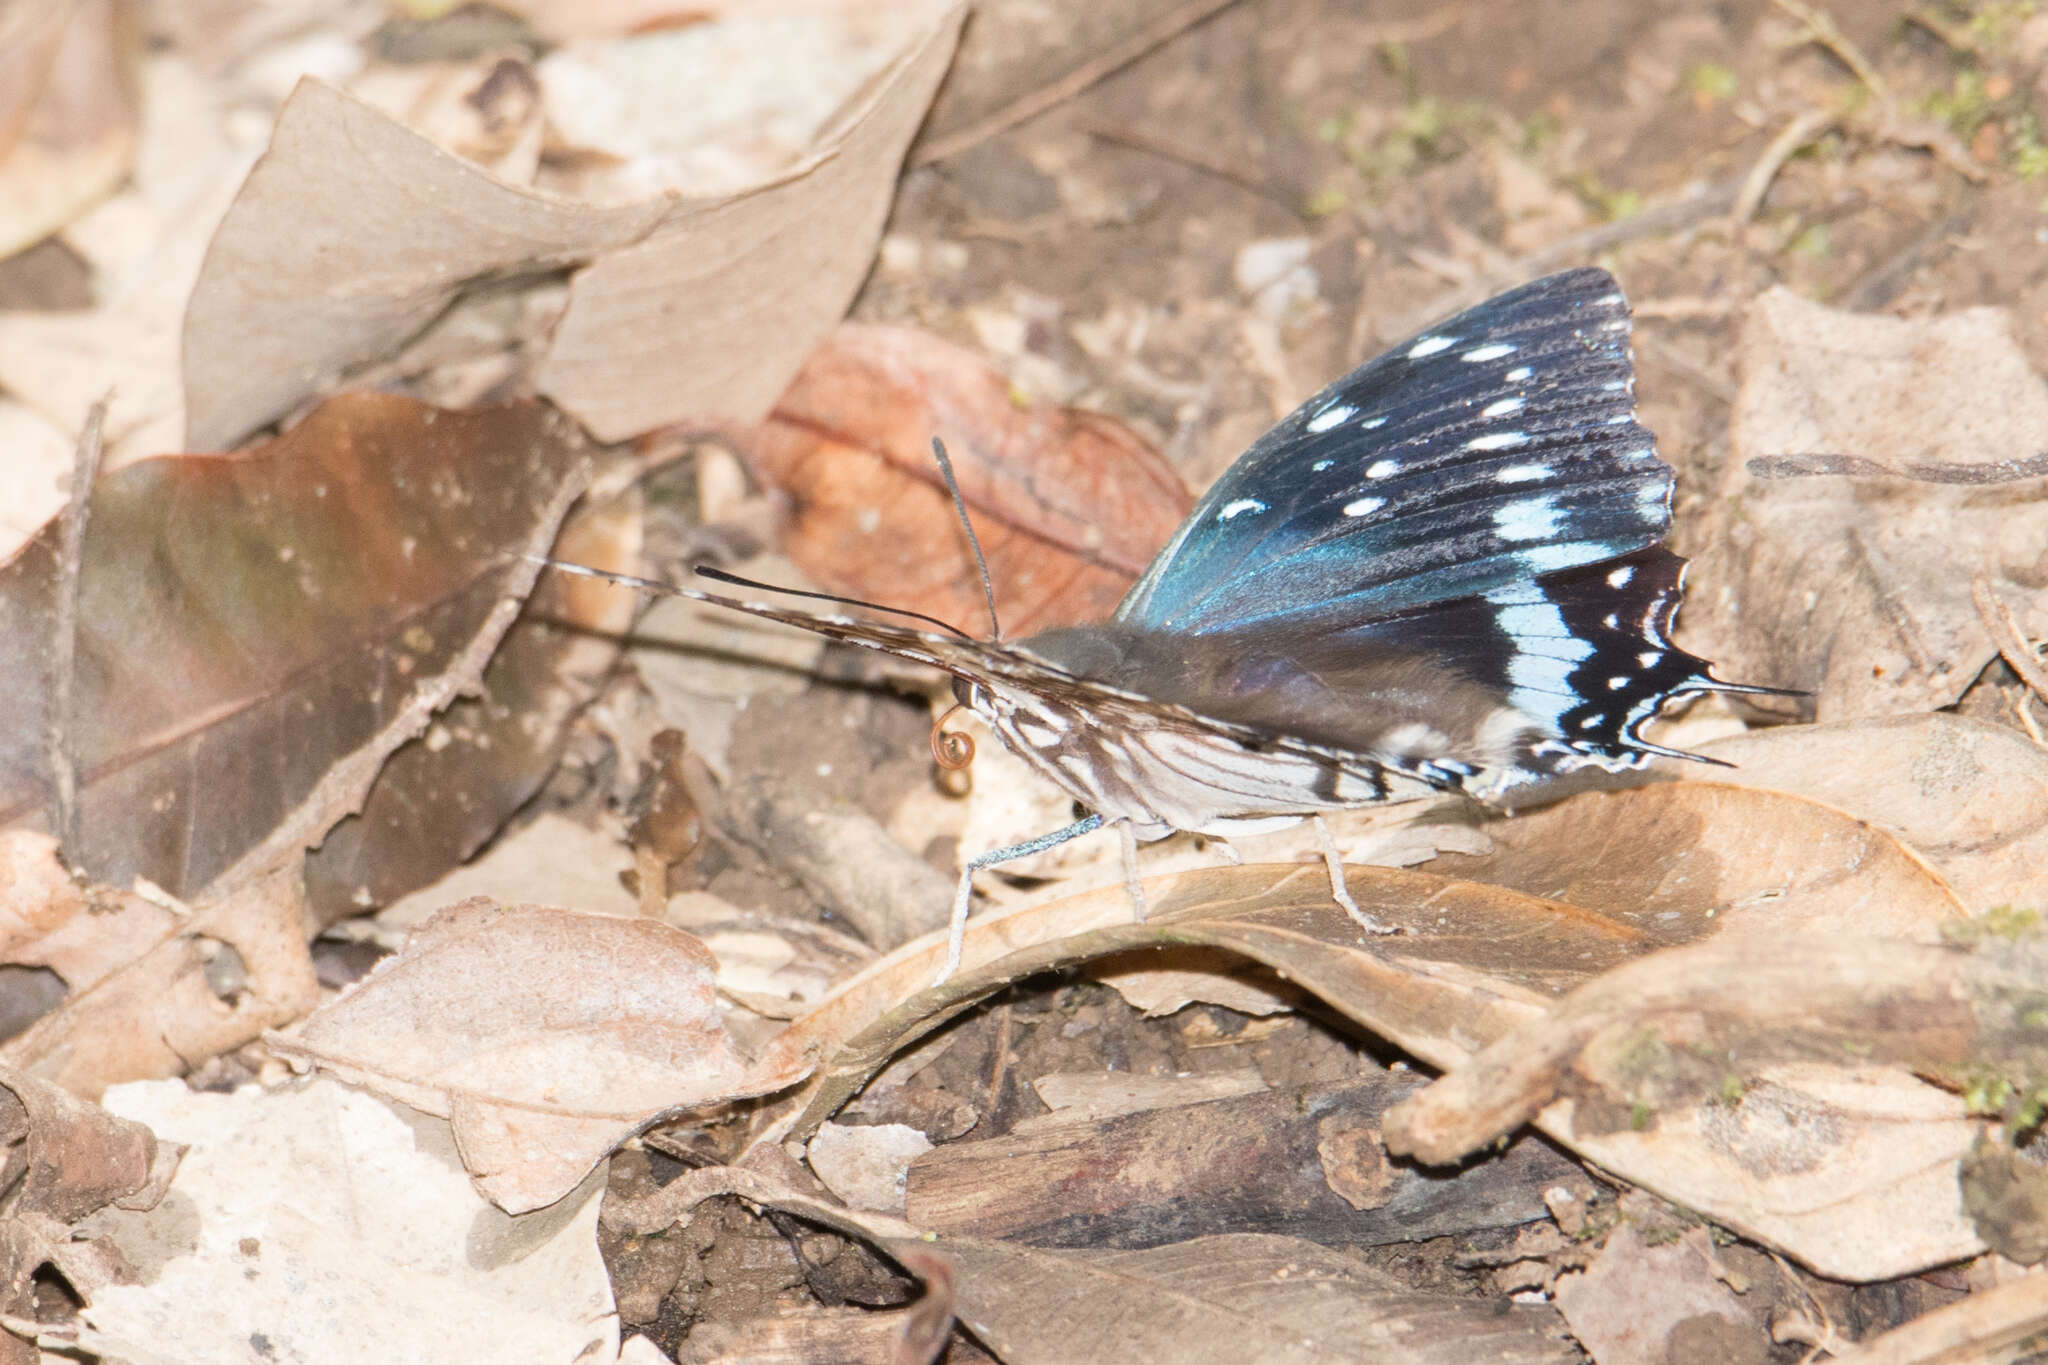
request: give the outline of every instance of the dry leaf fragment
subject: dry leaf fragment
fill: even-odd
[[[1615,1231],[1586,1270],[1559,1277],[1554,1299],[1573,1333],[1600,1365],[1660,1365],[1679,1360],[1739,1360],[1750,1354],[1760,1360],[1768,1349],[1759,1325],[1752,1320],[1734,1293],[1719,1279],[1706,1228],[1695,1228],[1676,1242],[1650,1246],[1630,1225]]]
[[[821,334],[841,316],[870,265],[903,151],[946,67],[963,11],[948,8],[843,117],[810,159],[785,177],[744,194],[708,199],[662,198],[616,206],[576,204],[506,186],[362,102],[317,81],[304,81],[280,112],[272,143],[218,230],[192,294],[184,329],[188,440],[200,446],[226,446],[396,350],[474,283],[580,267],[536,378],[538,388],[609,441],[685,420],[758,418]]]
[[[544,1207],[574,1188],[617,1144],[661,1115],[779,1088],[795,1076],[757,1078],[730,1046],[716,1006],[713,958],[696,939],[663,923],[472,899],[444,910],[356,990],[315,1013],[295,1037],[272,1036],[271,1047],[288,1058],[318,1064],[349,1080],[429,1113],[451,1117],[465,1164],[492,1200],[513,1213]]]
[[[296,871],[288,867],[199,902],[188,917],[148,911],[128,897],[115,902],[130,907],[118,920],[116,945],[133,956],[89,979],[81,975],[60,1005],[0,1048],[0,1060],[56,1082],[76,1094],[94,1096],[116,1082],[181,1075],[200,1062],[251,1041],[267,1029],[299,1017],[318,1003],[319,991],[305,936],[306,910]],[[88,918],[78,937],[89,938],[93,926]]]
[[[1933,865],[1965,905],[1979,911],[2000,905],[2031,903],[2048,880],[2048,753],[2017,731],[1954,714],[1935,713],[1818,725],[1780,727],[1734,736],[1705,745],[1702,751],[1736,765],[1716,780],[1794,793],[1841,808],[1888,831]]]
[[[532,403],[454,414],[384,395],[349,395],[327,404],[287,435],[243,456],[175,456],[110,473],[95,489],[80,581],[74,735],[84,840],[69,861],[116,886],[140,875],[188,899],[227,876],[253,877],[313,844],[359,803],[387,756],[478,680],[537,570],[505,557],[546,547],[585,477],[583,447],[570,426]],[[45,650],[57,616],[59,529],[53,522],[0,569],[0,632],[21,645],[0,657],[0,823],[41,818],[51,694]]]
[[[151,1213],[103,1212],[85,1226],[115,1242],[146,1282],[103,1287],[84,1311],[86,1348],[140,1365],[264,1365],[281,1359],[415,1361],[476,1365],[502,1361],[612,1360],[619,1329],[594,1233],[604,1178],[596,1174],[557,1207],[526,1217],[510,1217],[481,1200],[463,1173],[444,1125],[322,1078],[270,1092],[247,1087],[231,1095],[192,1092],[180,1081],[118,1087],[108,1098],[115,1111],[189,1147],[165,1202]]]
[[[2040,1044],[2026,1018],[2048,955],[2038,939],[1966,953],[1956,949],[1841,936],[1772,944],[1741,937],[1671,950],[1608,972],[1565,999],[1548,1016],[1501,1038],[1388,1116],[1389,1148],[1428,1161],[1451,1160],[1540,1115],[1543,1128],[1608,1167],[1841,1279],[1887,1279],[1974,1254],[1983,1247],[1956,1193],[1957,1166],[1979,1129],[1958,1098],[1904,1078],[1900,1070],[1952,1078],[2040,1075]],[[1722,1169],[1700,1158],[1709,1151],[1727,1159]]]
[[[1996,653],[1970,599],[1971,580],[1986,577],[2016,604],[2037,600],[2039,547],[2048,540],[2048,510],[2035,483],[1947,486],[1887,479],[1829,477],[1758,481],[1747,470],[1748,459],[1793,454],[1847,454],[1898,467],[1931,462],[1985,466],[2039,450],[2048,427],[2048,389],[2032,370],[2003,310],[1979,308],[1939,317],[1907,320],[1841,313],[1777,287],[1754,301],[1745,323],[1741,355],[1744,383],[1731,423],[1732,450],[1716,506],[1723,528],[1704,532],[1695,578],[1721,588],[1696,597],[1685,618],[1682,644],[1726,663],[1735,674],[1813,690],[1820,720],[1921,712],[1952,704]],[[2048,605],[2036,604],[2030,632],[2048,635]]]
[[[765,424],[740,439],[757,474],[791,493],[797,513],[785,545],[807,574],[836,592],[892,603],[909,603],[975,634],[986,634],[987,616],[976,570],[930,450],[934,436],[945,442],[989,562],[1007,635],[1105,618],[1186,516],[1192,502],[1172,466],[1134,431],[1112,418],[1084,410],[1020,403],[1009,381],[974,353],[912,328],[846,324],[812,354]]]
[[[0,10],[0,259],[10,256],[63,227],[128,174],[134,156],[140,100],[137,75],[141,30],[125,0],[64,0],[58,3],[10,5]]]
[[[106,1269],[117,1259],[106,1257],[104,1244],[74,1240],[71,1225],[114,1201],[138,1210],[153,1206],[176,1166],[176,1148],[161,1147],[149,1129],[82,1100],[51,1083],[0,1066],[0,1312],[19,1322],[37,1317],[31,1280],[46,1264],[58,1267],[77,1294],[88,1297],[104,1283]]]
[[[550,571],[541,575],[520,616],[491,657],[474,696],[463,696],[440,713],[423,741],[402,747],[388,758],[361,808],[330,831],[306,860],[307,895],[316,919],[323,925],[399,899],[465,862],[529,801],[554,769],[573,721],[605,682],[638,606],[633,595],[603,590],[600,583]],[[641,537],[641,500],[634,490],[616,498],[579,500],[555,540],[553,554],[573,562],[622,571],[636,567]],[[528,886],[519,897],[577,901],[542,896]]]
[[[1659,940],[1686,941],[1703,917],[1717,922],[1717,931],[1775,939],[1797,933],[1886,935],[1935,942],[1942,924],[1968,912],[1933,869],[1895,836],[1820,801],[1763,789],[1696,781],[1678,781],[1623,791],[1586,793],[1506,821],[1488,822],[1494,851],[1484,856],[1444,853],[1429,870],[1507,886],[1583,906]]]

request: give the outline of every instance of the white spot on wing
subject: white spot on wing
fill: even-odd
[[[1609,586],[1617,589],[1625,587],[1632,581],[1635,571],[1634,566],[1622,566],[1609,573],[1606,579]]]
[[[1622,690],[1629,686],[1632,680],[1628,675],[1613,675],[1607,681],[1607,685],[1610,690],[1617,691]]]
[[[1504,376],[1505,382],[1516,383],[1525,382],[1533,376],[1533,369],[1528,366],[1519,366],[1508,371]]]
[[[1526,399],[1517,396],[1500,399],[1484,408],[1481,413],[1481,417],[1492,418],[1512,414],[1525,406]]]
[[[1456,338],[1432,335],[1420,339],[1406,352],[1409,359],[1419,359],[1434,355],[1446,350],[1456,343]]]
[[[1503,539],[1513,541],[1537,541],[1550,539],[1558,534],[1562,512],[1554,497],[1546,495],[1512,501],[1495,510],[1493,520],[1496,531]]]
[[[1514,465],[1505,467],[1494,474],[1495,481],[1501,483],[1516,483],[1537,481],[1551,477],[1554,472],[1549,465],[1540,463]]]
[[[1361,517],[1367,515],[1385,505],[1386,499],[1374,497],[1359,498],[1345,505],[1342,510],[1345,517]]]
[[[1367,419],[1360,423],[1361,429],[1366,430],[1374,430],[1386,423],[1387,418],[1383,415]]]
[[[1528,443],[1529,437],[1527,433],[1522,431],[1511,431],[1491,434],[1471,439],[1464,444],[1466,449],[1478,451],[1487,451],[1511,448]]]
[[[1033,746],[1042,749],[1050,749],[1058,745],[1062,737],[1055,729],[1026,722],[1017,722],[1015,731]]]
[[[1417,756],[1440,753],[1451,745],[1449,737],[1426,723],[1412,722],[1392,728],[1381,737],[1376,747],[1389,752]]]
[[[1228,521],[1246,512],[1261,512],[1266,510],[1266,504],[1258,500],[1247,498],[1234,501],[1224,506],[1217,514],[1217,521]]]
[[[1642,651],[1637,657],[1639,665],[1645,669],[1655,668],[1665,657],[1664,651],[1654,650]]]
[[[1317,413],[1306,425],[1306,430],[1312,433],[1323,433],[1335,427],[1356,413],[1358,408],[1349,404],[1338,403],[1330,406]]]
[[[1489,345],[1478,347],[1463,353],[1461,359],[1468,363],[1482,362],[1499,358],[1514,353],[1518,348],[1514,344],[1502,343],[1495,343]]]
[[[1379,479],[1388,477],[1398,472],[1400,467],[1397,461],[1389,459],[1381,459],[1373,462],[1365,469],[1365,476],[1370,479]]]
[[[1333,461],[1328,459],[1315,461],[1311,467],[1313,472],[1322,472],[1332,467]]]
[[[1509,700],[1523,715],[1555,725],[1564,708],[1557,701],[1575,696],[1568,680],[1579,664],[1594,652],[1594,645],[1572,633],[1559,608],[1532,585],[1517,585],[1488,595],[1487,600],[1495,605],[1498,627],[1512,639],[1514,648],[1508,660]]]

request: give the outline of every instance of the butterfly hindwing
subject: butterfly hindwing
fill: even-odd
[[[1409,340],[1316,395],[1249,449],[1211,489],[1119,608],[1116,620],[1136,628],[1189,634],[1261,628],[1338,629],[1488,592],[1540,575],[1610,559],[1660,542],[1668,530],[1671,471],[1655,454],[1654,438],[1634,418],[1627,304],[1611,275],[1585,268],[1549,277],[1492,299]]]

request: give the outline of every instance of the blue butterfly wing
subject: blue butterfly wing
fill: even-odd
[[[1489,300],[1409,340],[1320,392],[1259,440],[1215,484],[1119,607],[1114,621],[1136,630],[1196,634],[1270,630],[1321,635],[1397,618],[1427,606],[1495,593],[1542,575],[1606,561],[1659,543],[1669,530],[1672,472],[1656,455],[1654,437],[1635,421],[1628,304],[1613,278],[1601,269],[1580,269],[1547,277]]]

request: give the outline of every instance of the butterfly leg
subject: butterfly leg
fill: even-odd
[[[1096,813],[1061,829],[1013,845],[983,853],[972,859],[963,867],[952,909],[946,961],[933,985],[942,984],[958,969],[963,951],[965,930],[970,908],[973,874],[980,870],[1033,855],[1093,831],[1104,824],[1104,817]]]
[[[1372,934],[1388,934],[1394,932],[1392,928],[1362,910],[1351,895],[1346,884],[1341,855],[1325,821],[1318,815],[1310,817],[1330,879],[1332,897],[1355,922]]]

